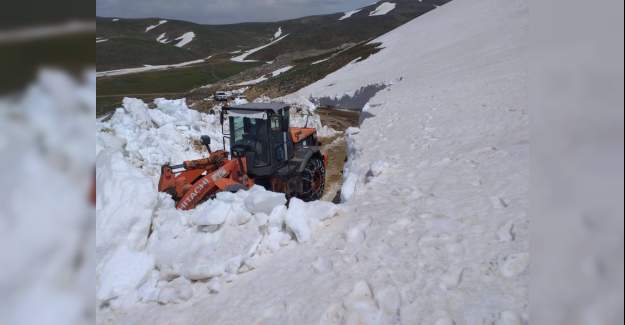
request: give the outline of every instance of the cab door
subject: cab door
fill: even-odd
[[[275,162],[276,168],[280,168],[285,165],[288,159],[288,149],[286,132],[283,132],[282,121],[282,116],[277,114],[272,114],[269,120],[271,137],[273,162]]]

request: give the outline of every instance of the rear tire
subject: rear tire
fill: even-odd
[[[302,192],[298,197],[305,201],[312,201],[320,199],[323,194],[325,183],[325,168],[322,159],[318,157],[312,157],[307,163],[301,174],[302,182]]]

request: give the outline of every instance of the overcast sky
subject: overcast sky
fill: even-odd
[[[376,0],[96,0],[96,12],[98,16],[130,18],[160,17],[192,21],[200,23],[217,24],[251,21],[273,21],[294,18],[311,15],[339,12],[353,9],[374,3]]]

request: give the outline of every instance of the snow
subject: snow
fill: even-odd
[[[112,22],[116,22],[120,20],[121,19],[115,18],[114,19],[113,17]]]
[[[131,74],[146,72],[151,71],[156,71],[170,69],[180,68],[202,63],[210,59],[212,56],[206,57],[208,58],[183,62],[175,64],[165,65],[146,65],[142,67],[121,69],[97,72],[96,75],[98,77],[103,77],[124,75]]]
[[[275,39],[279,38],[282,34],[283,32],[281,27],[279,27],[277,31],[274,33],[273,38]]]
[[[375,16],[384,15],[395,9],[396,5],[395,3],[389,2],[383,2],[374,10],[369,13],[369,16]]]
[[[145,32],[149,32],[151,30],[164,24],[168,22],[167,20],[160,20],[157,24],[153,25],[148,25],[150,26],[146,27]]]
[[[2,304],[0,308],[0,324],[83,324],[95,321],[93,311],[95,299],[93,287],[95,260],[93,245],[96,235],[93,224],[94,212],[87,198],[92,184],[94,163],[93,148],[93,119],[96,109],[95,101],[96,85],[94,71],[88,71],[75,77],[61,70],[40,70],[35,80],[22,93],[9,97],[0,97],[0,166],[8,172],[0,178],[2,193],[0,200],[0,244],[4,247],[0,272],[0,286],[2,290]]]
[[[343,14],[338,20],[343,20],[349,18],[353,15],[361,11],[363,9],[355,9],[357,10],[348,11]]]
[[[216,200],[230,200],[244,205],[234,208],[237,221],[227,221],[219,228],[208,226],[201,235],[197,226],[189,228],[176,210],[166,208],[174,203],[161,196],[153,236],[172,238],[182,233],[197,236],[196,241],[154,249],[155,258],[165,276],[158,281],[171,281],[177,274],[194,278],[222,273],[210,286],[202,281],[194,283],[194,295],[184,304],[135,303],[97,312],[110,323],[191,323],[209,315],[211,323],[224,324],[511,324],[528,322],[528,283],[529,279],[528,208],[529,141],[525,86],[525,51],[528,10],[524,1],[456,0],[439,7],[372,41],[382,43],[382,50],[366,59],[348,65],[285,98],[306,108],[319,98],[342,98],[370,85],[388,85],[367,99],[367,113],[359,127],[347,129],[348,159],[344,173],[344,201],[333,219],[320,220],[322,207],[307,206],[304,210],[295,199],[288,208],[276,207],[269,214],[260,211],[246,222],[245,190]],[[224,252],[210,246],[210,256],[203,255],[197,244],[212,231],[233,233],[232,237],[224,235]],[[296,246],[285,235],[297,239]]]
[[[166,36],[166,33],[161,33],[156,39],[156,41],[160,43],[167,44],[169,41]]]
[[[270,79],[290,70],[294,67],[292,66],[286,66],[284,67],[276,70],[270,73],[271,74],[264,75],[256,79],[246,81],[236,84],[236,86],[248,86],[257,84]]]
[[[102,38],[96,37],[96,43],[102,43],[108,41],[108,39],[104,38]]]
[[[174,45],[178,47],[183,47],[192,41],[195,37],[195,33],[193,32],[187,32],[176,38],[174,39],[180,41]]]
[[[287,202],[283,194],[264,191],[262,187],[258,186],[253,186],[249,191],[249,195],[244,199],[245,206],[249,212],[254,213],[263,213],[270,214],[275,206],[283,205]]]
[[[241,55],[231,58],[232,61],[237,62],[258,62],[255,60],[246,60],[246,57],[252,54],[272,45],[278,42],[288,36],[290,34],[285,34],[275,39],[268,43],[263,45],[256,48],[251,49],[244,52]]]
[[[97,295],[98,299],[104,301],[127,294],[129,292],[138,288],[146,280],[149,273],[154,267],[154,259],[145,253],[141,252],[133,251],[124,246],[120,246],[107,261],[102,263],[103,267],[96,269],[99,278],[96,279]]]

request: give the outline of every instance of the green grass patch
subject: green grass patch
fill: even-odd
[[[109,77],[102,77],[97,79],[97,115],[101,115],[111,111],[121,105],[121,101],[125,95],[149,100],[158,97],[181,97],[189,91],[195,88],[222,80],[250,68],[263,64],[262,62],[244,63],[233,62],[228,60],[216,60],[216,61],[190,67]]]
[[[256,66],[263,63],[242,63],[228,61],[222,62],[208,63],[191,67],[141,73],[118,76],[97,78],[97,95],[147,94],[160,93],[185,92],[198,87],[218,81],[236,74],[242,71]]]

